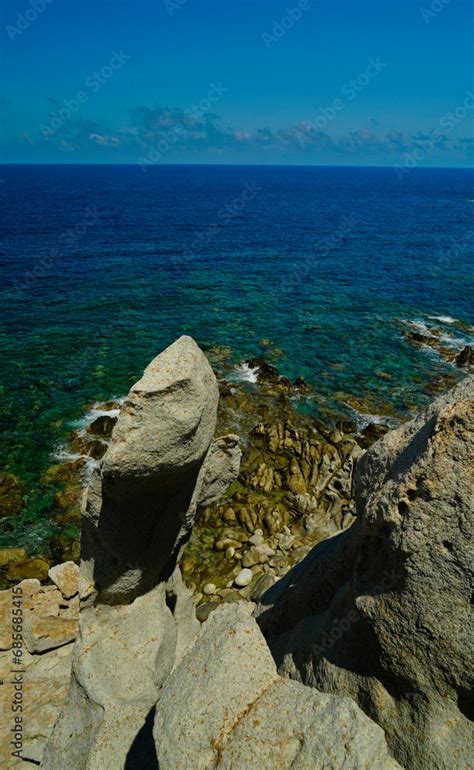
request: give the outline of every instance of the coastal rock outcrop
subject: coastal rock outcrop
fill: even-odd
[[[256,439],[239,477],[240,451],[234,433],[215,439],[217,392],[214,376],[203,354],[190,338],[181,338],[150,365],[123,405],[106,452],[91,481],[85,500],[80,574],[71,562],[50,569],[51,586],[23,580],[27,613],[24,625],[26,685],[39,687],[31,702],[46,705],[45,718],[29,713],[28,742],[23,757],[49,770],[73,767],[81,770],[221,768],[279,770],[318,768],[456,770],[471,767],[472,712],[472,557],[474,378],[468,378],[411,421],[386,434],[364,453],[352,436],[309,425],[296,432],[285,419],[273,426],[256,421]],[[231,585],[222,590],[219,575],[203,584],[204,602],[196,609],[193,593],[183,584],[179,563],[189,577],[187,544],[192,528],[222,495],[224,528],[207,523],[209,543],[220,559],[233,564]],[[309,551],[297,547],[291,571],[284,561],[297,536],[282,519],[273,528],[243,517],[247,506],[240,480],[245,476],[261,498],[296,506],[305,525],[314,517],[323,541]],[[274,459],[272,490],[264,490],[270,474],[259,470],[262,455]],[[0,665],[6,664],[11,638],[1,635]],[[1,594],[0,613],[9,616],[12,590]],[[65,679],[72,666],[70,686],[65,699]],[[285,478],[284,490],[275,483],[276,473]],[[57,685],[57,693],[50,692],[48,677]]]
[[[50,770],[68,767],[104,770],[125,766],[130,751],[140,751],[140,733],[145,730],[147,717],[157,700],[159,689],[199,629],[191,594],[183,584],[176,564],[180,552],[203,505],[212,502],[237,475],[241,456],[236,436],[227,436],[213,440],[218,398],[217,382],[205,356],[190,337],[182,337],[153,361],[123,403],[107,452],[93,474],[84,503],[79,584],[81,601],[79,631],[72,657],[72,681],[67,701],[45,750],[42,766]]]
[[[249,598],[255,599],[279,577],[305,556],[316,543],[348,527],[353,521],[354,503],[351,497],[351,484],[354,464],[362,451],[354,425],[340,423],[338,428],[330,427],[297,410],[291,399],[301,398],[301,385],[280,377],[275,367],[263,366],[262,361],[252,361],[263,378],[247,392],[244,387],[222,381],[218,418],[222,430],[237,430],[241,437],[243,452],[239,476],[216,506],[207,506],[197,523],[182,557],[181,566],[186,584],[194,593],[202,617],[221,602]],[[242,570],[252,570],[251,579],[242,587],[237,577]],[[207,587],[210,583],[215,586],[211,601]]]
[[[356,467],[354,488],[358,517],[352,528],[318,545],[306,558],[265,594],[256,613],[281,674],[323,691],[350,697],[385,730],[390,751],[403,767],[413,770],[470,768],[473,736],[473,596],[474,424],[474,378],[470,376],[412,420],[384,436],[359,459]]]
[[[340,767],[381,770],[395,769],[399,766],[388,754],[383,731],[376,725],[349,699],[324,694],[278,676],[275,663],[255,620],[251,616],[252,604],[238,603],[218,607],[205,624],[191,649],[164,684],[156,708],[154,731],[157,760],[155,767],[165,770],[211,770],[215,768],[242,770],[279,770]]]

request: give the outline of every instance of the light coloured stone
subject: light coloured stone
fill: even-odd
[[[201,631],[189,653],[185,656],[162,688],[156,710],[154,733],[160,770],[174,770],[191,767],[195,770],[214,767],[220,736],[231,730],[241,714],[277,677],[274,661],[257,626],[250,616],[252,606],[239,602],[218,606],[202,626]]]
[[[162,687],[156,710],[154,736],[160,770],[218,770],[253,770],[258,767],[276,770],[307,770],[345,767],[357,770],[394,770],[400,766],[388,756],[383,731],[368,719],[352,701],[322,694],[296,683],[282,680],[277,676],[275,665],[262,635],[250,614],[252,605],[237,602],[216,607],[205,623],[194,645]]]
[[[68,599],[76,595],[78,591],[79,567],[74,562],[70,561],[51,567],[48,573],[48,575],[53,582],[59,589],[64,597]]]
[[[280,679],[264,692],[239,721],[223,746],[216,767],[220,770],[254,770],[259,767],[273,770],[328,770],[348,767],[352,770],[394,770],[401,767],[388,754],[383,731],[379,728],[348,698],[339,698],[317,692],[298,683]]]
[[[68,618],[63,618],[55,616],[39,616],[34,612],[24,615],[23,633],[24,641],[27,648],[30,653],[41,653],[61,646],[69,643],[75,639],[78,625],[76,620]]]
[[[23,732],[22,760],[17,760],[12,756],[11,733],[13,715],[11,708],[13,696],[11,653],[0,653],[0,679],[4,681],[0,688],[0,768],[16,768],[29,762],[39,764],[43,755],[44,746],[58,717],[68,692],[70,679],[72,643],[39,655],[32,655],[25,649],[22,657],[23,681],[23,711],[21,712]]]
[[[248,568],[244,568],[239,572],[235,578],[234,582],[236,586],[243,587],[249,585],[253,578],[252,570]]]
[[[0,592],[0,650],[9,650],[12,646],[12,595],[11,590],[5,590]]]
[[[192,595],[184,586],[177,563],[193,523],[203,505],[214,501],[238,473],[240,454],[235,435],[213,439],[218,393],[216,379],[204,355],[190,337],[182,337],[153,361],[125,400],[101,465],[94,471],[88,490],[83,518],[79,591],[81,599],[80,631],[74,648],[71,691],[45,751],[43,766],[48,770],[73,767],[77,770],[114,770],[129,764],[129,753],[134,753],[163,683],[185,653],[200,628]]]
[[[175,663],[177,633],[172,614],[166,603],[165,585],[161,584],[157,588],[128,605],[114,607],[103,605],[82,609],[80,615],[80,633],[74,649],[72,686],[67,701],[46,748],[42,766],[48,770],[61,770],[65,767],[73,767],[78,770],[112,770],[125,764],[125,758],[149,711],[157,700],[159,688]]]
[[[61,604],[64,604],[64,600],[59,590],[54,586],[43,586],[39,591],[24,595],[23,606],[25,610],[29,610],[27,617],[32,613],[37,617],[55,617],[59,615]]]
[[[217,589],[216,585],[212,583],[209,583],[204,586],[202,590],[205,595],[211,595],[215,593]]]
[[[238,474],[241,457],[236,435],[213,439],[218,398],[216,378],[204,354],[190,337],[182,337],[152,361],[141,378],[132,388],[122,407],[112,435],[112,440],[99,468],[94,473],[89,486],[83,517],[81,544],[81,597],[92,603],[98,593],[98,601],[112,604],[129,602],[155,585],[165,574],[169,564],[176,560],[189,535],[195,518],[203,506],[215,500]]]

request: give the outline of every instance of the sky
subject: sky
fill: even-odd
[[[176,0],[3,0],[0,12],[1,104],[0,163],[227,163],[434,166],[471,166],[474,158],[474,79],[473,32],[474,2],[468,0]]]

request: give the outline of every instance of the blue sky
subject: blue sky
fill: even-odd
[[[287,0],[21,0],[4,0],[0,14],[2,68],[0,158],[1,162],[126,163],[270,163],[459,166],[471,165],[474,156],[473,3],[466,0]]]

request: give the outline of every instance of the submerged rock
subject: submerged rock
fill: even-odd
[[[17,477],[9,473],[0,473],[0,518],[5,518],[14,516],[21,512],[23,505],[23,497],[26,491],[25,486]]]
[[[6,578],[9,583],[17,583],[23,579],[34,578],[41,580],[45,580],[47,578],[50,565],[45,559],[37,557],[33,557],[19,561],[15,561],[9,565],[6,574]]]
[[[455,357],[455,362],[458,367],[469,367],[474,366],[474,350],[472,346],[466,345],[460,353]]]

